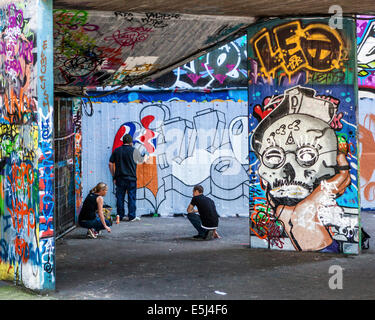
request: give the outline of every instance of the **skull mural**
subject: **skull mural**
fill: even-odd
[[[337,105],[329,100],[315,96],[315,90],[298,86],[285,91],[284,95],[270,99],[264,109],[269,111],[272,105],[273,110],[262,120],[253,132],[251,143],[252,148],[259,160],[258,174],[261,185],[265,191],[270,209],[271,216],[260,215],[255,211],[256,219],[252,219],[258,228],[255,232],[259,235],[261,230],[270,242],[275,240],[272,230],[278,225],[287,233],[292,243],[297,250],[320,250],[330,247],[336,250],[337,243],[333,241],[324,225],[320,216],[325,209],[342,211],[333,199],[324,198],[325,194],[320,186],[328,181],[332,181],[336,179],[340,170],[349,170],[341,164],[342,155],[339,156],[337,137],[334,130],[330,125],[337,111]],[[284,233],[280,229],[277,234]],[[340,192],[346,188],[346,183],[343,188]],[[337,159],[340,158],[340,166]]]
[[[335,133],[326,122],[304,114],[291,114],[283,117],[271,124],[264,132],[258,152],[259,152],[261,163],[259,170],[259,175],[273,200],[279,204],[294,205],[307,196],[319,185],[322,180],[332,177],[335,173],[334,166],[336,165],[337,149],[337,139]]]
[[[299,86],[285,91],[284,97],[279,104],[267,117],[262,120],[254,132],[252,139],[252,147],[261,163],[258,172],[260,179],[268,194],[275,204],[294,205],[305,198],[324,180],[334,176],[338,146],[336,134],[329,124],[336,111],[337,107],[329,101],[315,97],[315,90],[299,87]],[[274,100],[280,101],[280,97],[276,97]],[[273,104],[272,99],[268,104]]]

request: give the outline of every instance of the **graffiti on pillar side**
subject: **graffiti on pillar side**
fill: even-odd
[[[373,201],[375,200],[375,177],[374,173],[375,169],[371,160],[375,149],[374,134],[374,128],[375,114],[373,111],[373,106],[375,102],[375,16],[357,16],[356,25],[357,23],[357,42],[358,76],[359,97],[358,101],[359,107],[359,142],[360,146],[359,150],[360,162],[367,164],[361,166],[360,175],[361,208],[365,210],[370,210],[374,209]]]
[[[375,90],[361,89],[359,92],[359,136],[360,152],[359,156],[360,162],[366,164],[361,166],[360,175],[361,204],[361,208],[369,210],[374,210],[375,190],[375,168],[373,160],[375,151],[375,135],[374,131],[375,121],[375,113],[373,110],[373,106],[375,102]]]
[[[9,3],[0,7],[0,174],[0,217],[1,221],[0,238],[0,274],[2,279],[16,280],[37,287],[41,284],[33,282],[39,281],[39,267],[41,263],[39,236],[40,228],[38,178],[38,140],[39,132],[38,123],[37,96],[34,77],[36,72],[36,37],[35,32],[32,28],[32,17],[24,3]]]
[[[371,84],[375,86],[375,17],[366,17],[368,18],[359,16],[357,20],[357,27],[358,47],[357,51],[358,67],[359,85],[371,86]]]
[[[82,202],[82,160],[81,162],[82,156],[82,137],[81,130],[82,112],[81,103],[77,100],[73,105],[73,115],[74,133],[75,131],[74,140],[74,163],[75,169],[74,167],[75,177],[75,194],[76,216],[81,208]]]
[[[1,10],[2,23],[0,37],[0,92],[1,122],[22,124],[31,123],[36,121],[36,103],[31,85],[31,74],[35,64],[33,52],[35,39],[34,33],[30,29],[29,24],[29,20],[25,17],[22,9],[17,7],[16,4],[10,4]]]

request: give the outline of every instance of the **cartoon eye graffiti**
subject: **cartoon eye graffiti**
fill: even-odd
[[[283,164],[285,160],[285,153],[283,149],[279,147],[273,146],[274,147],[267,148],[264,152],[262,158],[264,165],[271,169],[275,169],[281,167]]]
[[[220,66],[224,63],[227,57],[227,54],[226,53],[222,53],[222,55],[221,53],[217,59],[217,65]]]
[[[318,151],[313,147],[311,146],[303,146],[296,151],[296,160],[300,166],[305,167],[309,167],[315,164],[318,159],[319,155]]]

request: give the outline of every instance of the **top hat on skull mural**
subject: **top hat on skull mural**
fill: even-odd
[[[270,124],[287,115],[294,114],[304,114],[321,120],[329,124],[330,124],[337,111],[337,105],[327,100],[315,96],[316,92],[314,89],[298,86],[285,90],[283,95],[276,96],[269,100],[268,104],[263,108],[266,109],[270,106],[274,109],[261,121],[253,132],[251,143],[252,148],[256,153],[259,149],[259,138],[264,134],[264,129],[270,126]]]
[[[338,144],[336,135],[330,124],[337,111],[337,105],[327,100],[315,96],[315,90],[308,88],[298,86],[286,90],[282,96],[275,97],[265,106],[265,110],[271,106],[274,108],[259,124],[254,131],[251,140],[251,146],[260,162],[258,172],[262,185],[266,188],[266,192],[271,198],[275,204],[295,205],[306,197],[319,185],[322,180],[332,177],[336,174]]]

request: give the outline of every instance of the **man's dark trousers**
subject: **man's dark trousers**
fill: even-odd
[[[126,191],[128,194],[128,216],[129,220],[133,220],[136,216],[136,199],[137,181],[122,177],[118,177],[116,180],[116,195],[117,203],[116,201],[117,211],[117,215],[119,215],[121,220],[125,217],[124,203]]]

